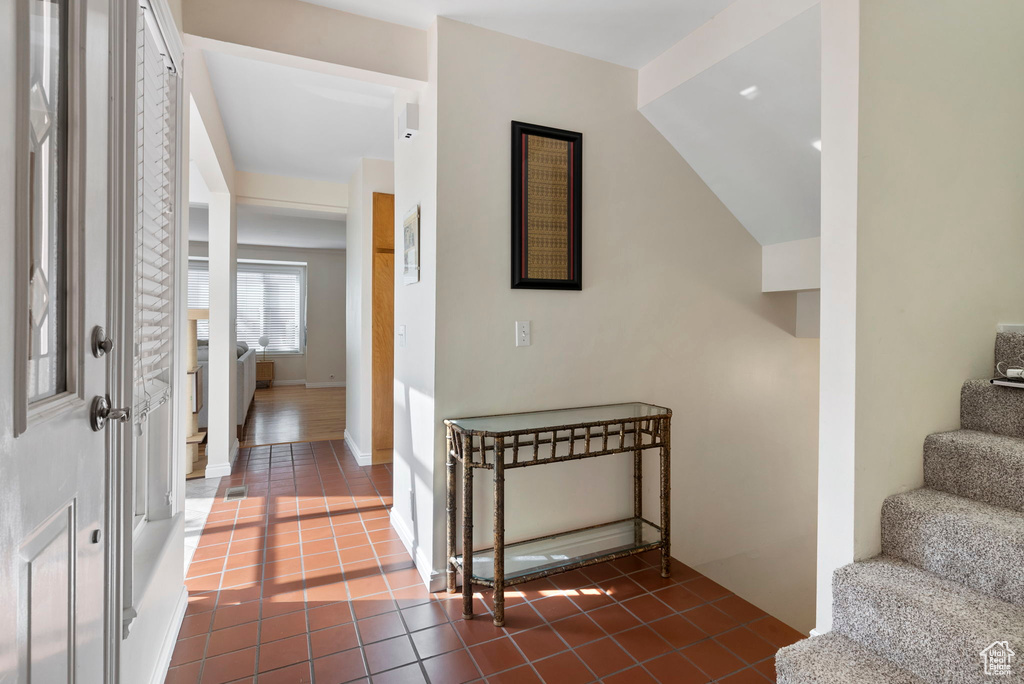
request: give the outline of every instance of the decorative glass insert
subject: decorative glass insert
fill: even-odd
[[[67,388],[66,332],[67,322],[67,177],[68,173],[67,150],[67,55],[68,13],[66,0],[29,0],[29,52],[27,81],[28,125],[28,172],[29,302],[29,339],[28,400],[34,402],[63,393]]]

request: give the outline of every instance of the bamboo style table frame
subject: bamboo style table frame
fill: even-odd
[[[670,577],[670,495],[671,409],[646,404],[624,404],[490,417],[494,421],[517,419],[520,424],[532,418],[564,412],[603,414],[603,418],[562,425],[548,424],[499,431],[469,427],[485,419],[445,419],[446,437],[447,591],[455,593],[457,571],[462,570],[463,619],[473,619],[473,583],[493,587],[494,625],[504,627],[504,587],[656,549],[661,551],[661,577]],[[633,518],[517,542],[513,546],[554,539],[612,525],[633,522],[634,544],[544,567],[510,578],[505,577],[505,516],[504,483],[506,470],[596,457],[622,453],[633,453]],[[476,469],[493,471],[494,516],[493,523],[494,547],[473,552],[473,477]],[[660,526],[643,518],[643,451],[655,448],[660,449]],[[462,497],[463,501],[462,556],[456,554],[457,525],[456,464],[462,464]],[[473,575],[473,556],[493,553],[493,579]],[[643,542],[644,524],[658,532],[659,540]],[[651,412],[647,415],[625,415],[632,413]]]

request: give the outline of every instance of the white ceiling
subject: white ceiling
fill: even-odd
[[[734,0],[305,0],[311,3],[391,22],[422,28],[428,27],[435,16],[445,17],[629,67],[639,68],[694,30],[711,19]]]
[[[236,167],[243,171],[317,180],[347,183],[360,158],[393,159],[393,88],[211,51],[203,51]]]
[[[321,214],[238,203],[236,211],[237,221],[237,244],[314,249],[344,249],[346,242],[345,220],[340,217],[327,219]],[[189,206],[189,241],[207,242],[209,238],[208,223],[209,219],[207,206]]]
[[[820,153],[812,144],[820,138],[820,8],[816,6],[644,107],[641,112],[659,129],[743,225],[763,245],[820,235]],[[739,93],[755,85],[757,96],[750,100]]]

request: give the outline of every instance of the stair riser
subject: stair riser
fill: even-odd
[[[1021,355],[1024,355],[1024,333],[998,333],[996,337],[995,350],[995,359],[996,363],[1003,362],[1011,366],[1022,366]]]
[[[1024,450],[1015,449],[996,440],[976,435],[976,442],[954,439],[955,433],[928,436],[924,446],[924,470],[925,484],[928,488],[935,489],[989,504],[1024,512]],[[1024,393],[1024,389],[1007,391]]]
[[[1024,519],[1016,526],[979,517],[972,518],[949,511],[924,509],[912,501],[897,496],[885,500],[882,511],[882,546],[884,554],[902,559],[932,573],[994,597],[1024,607],[1024,523]]]
[[[834,632],[811,638],[780,650],[776,655],[777,683],[782,684],[904,684],[924,684],[920,679],[900,670],[856,643]]]
[[[840,569],[834,579],[833,629],[861,644],[900,668],[930,682],[955,682],[959,684],[982,684],[991,680],[984,675],[980,652],[995,641],[1009,640],[1011,644],[1024,643],[1024,619],[1018,608],[979,597],[976,606],[950,583],[926,583],[926,589],[912,585],[908,577],[895,576],[891,583],[868,580]],[[1021,684],[1024,680],[1024,667],[1001,680],[1003,684]],[[958,603],[952,609],[943,603],[948,599]]]
[[[961,428],[1021,438],[1024,437],[1024,389],[1010,388],[992,385],[986,380],[974,380],[964,383],[961,393]]]

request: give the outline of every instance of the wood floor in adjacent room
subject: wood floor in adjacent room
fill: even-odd
[[[345,388],[316,388],[308,389],[303,386],[279,386],[271,388],[256,390],[251,410],[243,432],[240,447],[245,448],[261,445],[338,440],[344,440],[346,401]]]

